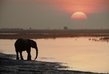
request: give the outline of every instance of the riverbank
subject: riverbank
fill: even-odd
[[[105,74],[103,73],[98,73],[90,72],[76,71],[70,70],[66,70],[64,69],[68,67],[65,66],[62,66],[61,63],[55,62],[47,62],[37,61],[39,60],[34,61],[20,60],[15,60],[15,55],[9,54],[0,53],[0,74]]]
[[[109,38],[109,30],[107,29],[105,29],[101,30],[103,29],[93,30],[95,29],[89,30],[91,29],[87,30],[80,30],[82,29],[78,30],[80,29],[76,30],[22,30],[10,29],[6,30],[8,29],[4,30],[0,30],[0,39],[15,39],[22,38],[35,39],[48,38],[52,38],[67,37],[82,37],[80,36],[87,37],[87,36],[90,37],[88,36],[95,37],[102,37],[106,36],[107,37],[108,36]]]

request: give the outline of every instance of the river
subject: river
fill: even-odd
[[[94,38],[99,39],[99,37],[95,38],[97,37],[73,37],[69,38],[64,38],[48,39],[32,39],[37,42],[38,47],[39,51],[38,59],[37,60],[41,61],[58,62],[62,62],[63,64],[64,65],[69,66],[68,70],[77,70],[84,71],[101,72],[107,72],[105,73],[109,72],[109,42],[95,41],[91,40]],[[15,54],[15,51],[14,44],[16,40],[14,39],[0,39],[0,52],[10,54]],[[35,58],[35,49],[32,48],[31,52],[32,56],[32,59]],[[26,57],[27,53],[25,52],[23,52],[24,59],[26,59],[27,55]]]

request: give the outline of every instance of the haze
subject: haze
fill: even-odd
[[[70,29],[104,29],[109,29],[109,1],[107,0],[81,0],[83,1],[78,0],[74,1],[76,0],[1,0],[0,3],[0,28],[22,28],[29,29],[27,28],[39,29],[48,29],[46,28],[55,29],[61,29],[65,26],[66,26]],[[81,11],[85,13],[87,15],[88,19],[86,20],[73,20],[70,18],[73,13],[77,11]]]

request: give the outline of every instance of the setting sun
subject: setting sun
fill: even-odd
[[[83,12],[76,12],[72,14],[71,19],[78,19],[83,20],[87,19],[87,15]]]

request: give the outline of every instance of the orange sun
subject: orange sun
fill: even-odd
[[[87,15],[83,12],[76,12],[72,14],[71,19],[82,20],[86,20],[87,19]]]

